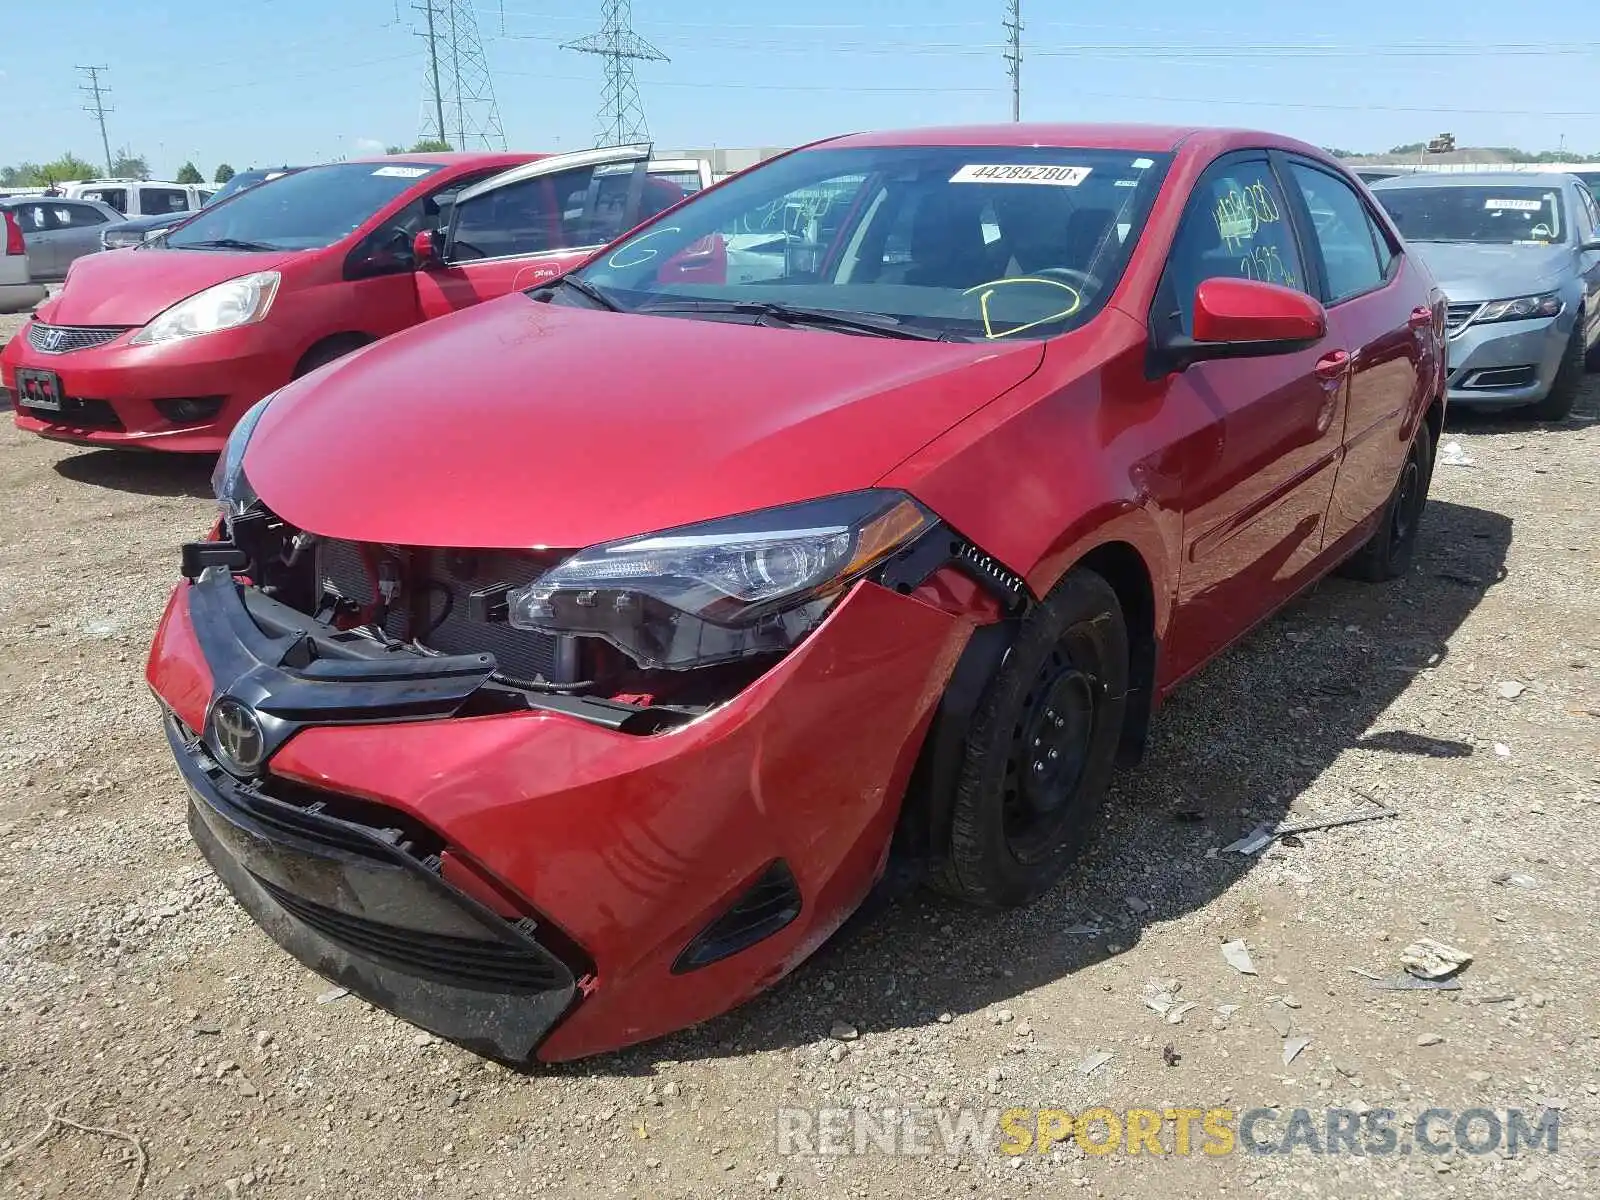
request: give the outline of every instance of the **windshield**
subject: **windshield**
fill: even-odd
[[[167,248],[213,248],[219,243],[243,244],[269,249],[297,250],[324,247],[344,238],[423,177],[442,169],[436,164],[366,163],[331,164],[299,171],[272,181],[273,186],[244,188],[225,204],[209,206],[164,239]]]
[[[620,243],[576,274],[621,309],[712,313],[720,306],[775,304],[885,317],[909,328],[960,338],[1045,337],[1085,322],[1114,289],[1149,211],[1170,157],[1130,151],[991,146],[820,148],[777,158],[693,199],[665,220]]]
[[[281,173],[262,170],[253,170],[236,173],[207,201],[208,205],[220,202],[247,188],[252,187]]]
[[[1382,189],[1373,192],[1408,241],[1502,244],[1561,242],[1566,234],[1560,187],[1462,185]]]

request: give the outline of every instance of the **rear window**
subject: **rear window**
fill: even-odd
[[[225,204],[210,206],[164,239],[168,248],[237,249],[235,245],[217,246],[218,242],[245,242],[271,249],[306,249],[326,247],[351,234],[421,180],[443,169],[435,163],[335,163],[296,172],[272,181],[272,187],[255,187],[239,192]]]

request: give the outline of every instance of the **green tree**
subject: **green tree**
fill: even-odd
[[[409,153],[435,153],[450,152],[455,149],[448,141],[432,138],[421,138],[411,147]]]
[[[230,164],[223,163],[218,166],[214,175],[214,182],[219,185],[227,183],[236,173]]]
[[[388,155],[399,155],[405,153],[405,148],[400,145],[388,145],[385,149],[384,153]]]
[[[145,156],[134,154],[129,147],[122,147],[118,151],[111,165],[111,175],[118,177],[125,177],[143,180],[150,178],[151,172]]]
[[[192,161],[186,161],[179,170],[174,181],[181,184],[198,184],[203,182],[203,177]]]

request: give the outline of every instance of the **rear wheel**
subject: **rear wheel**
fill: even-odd
[[[1370,582],[1382,582],[1400,577],[1409,570],[1414,553],[1421,519],[1425,508],[1433,466],[1433,443],[1429,425],[1424,420],[1419,426],[1393,491],[1385,507],[1378,527],[1371,537],[1341,569],[1348,576]]]
[[[1564,352],[1562,360],[1549,392],[1543,400],[1527,407],[1524,411],[1536,419],[1546,421],[1558,421],[1566,418],[1574,406],[1585,372],[1584,320],[1581,313]]]
[[[1081,569],[1070,572],[1024,623],[1013,648],[987,688],[972,722],[954,804],[948,858],[933,883],[944,893],[990,908],[1023,904],[1039,896],[1060,878],[1087,842],[1107,788],[1124,719],[1129,672],[1128,632],[1117,594],[1098,573]]]

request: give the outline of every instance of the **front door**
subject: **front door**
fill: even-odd
[[[434,317],[551,280],[638,223],[650,146],[638,145],[588,150],[542,159],[497,175],[461,193],[453,207],[439,265],[417,273],[417,287],[424,317]]]
[[[1290,597],[1308,577],[1321,547],[1324,517],[1334,483],[1343,424],[1346,349],[1332,332],[1318,345],[1296,353],[1263,358],[1206,361],[1168,378],[1166,403],[1199,413],[1208,425],[1182,463],[1184,522],[1178,604],[1162,684],[1181,678]],[[1291,208],[1265,153],[1229,155],[1211,166],[1197,183],[1171,251],[1151,320],[1190,335],[1196,286],[1210,277],[1245,277],[1313,292]]]

